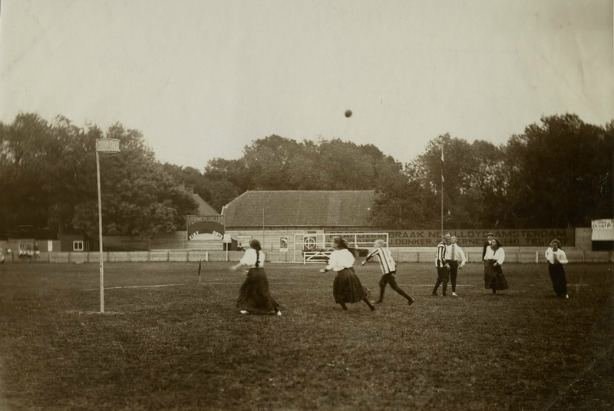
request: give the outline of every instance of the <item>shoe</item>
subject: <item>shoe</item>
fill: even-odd
[[[282,312],[278,310],[276,313],[277,316],[282,316]]]
[[[408,305],[411,306],[414,302],[415,300],[413,299],[409,299],[408,301]]]
[[[452,292],[452,296],[454,297],[458,297],[457,293],[456,292]]]
[[[246,310],[240,310],[240,314],[244,314],[242,315],[248,314],[248,311]]]
[[[435,292],[434,291],[431,295],[436,297],[439,295]]]

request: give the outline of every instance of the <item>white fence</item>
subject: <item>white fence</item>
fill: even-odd
[[[189,262],[208,261],[213,262],[238,261],[244,253],[237,251],[169,250],[158,250],[154,251],[116,252],[103,252],[104,262]],[[7,256],[5,263],[35,262],[46,263],[97,263],[99,259],[99,252],[42,252],[39,256],[29,259]],[[433,248],[391,248],[392,255],[399,263],[434,263],[435,256]],[[545,263],[544,248],[506,248],[506,263]],[[586,251],[578,249],[567,249],[566,253],[571,263],[614,263],[614,253],[606,251]],[[283,259],[281,254],[267,254],[267,262],[274,263],[303,263],[304,255],[310,256],[309,251],[305,251],[300,260],[294,261]],[[481,263],[481,248],[465,248],[469,263]],[[324,263],[327,258],[320,256],[320,258],[311,258],[316,262]]]

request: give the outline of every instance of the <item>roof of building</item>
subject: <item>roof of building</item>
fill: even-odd
[[[48,240],[57,240],[58,236],[57,232],[53,231],[48,228],[44,227],[37,227],[25,225],[22,225],[6,231],[0,232],[0,239],[25,239]]]
[[[210,205],[198,194],[193,192],[189,194],[191,194],[198,207],[197,214],[199,216],[208,216],[221,215]]]
[[[372,189],[367,191],[247,191],[226,205],[222,211],[226,227],[262,227],[264,222],[264,227],[365,227],[370,226],[370,211],[374,201],[375,193]]]

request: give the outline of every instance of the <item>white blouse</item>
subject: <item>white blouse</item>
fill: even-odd
[[[450,260],[460,262],[460,267],[464,266],[467,260],[465,254],[463,250],[459,245],[455,243],[455,244],[446,245],[445,258],[446,260]]]
[[[500,247],[495,251],[489,246],[490,247],[487,247],[486,253],[484,257],[484,260],[496,260],[496,262],[500,265],[502,265],[505,260],[505,254],[504,249]]]
[[[556,254],[556,259],[558,263],[563,264],[567,264],[568,262],[565,252],[561,249],[559,249],[555,252],[551,247],[547,248],[547,249],[545,253],[545,257],[547,261],[551,264],[555,264],[555,256]]]
[[[243,256],[240,261],[240,264],[254,268],[256,267],[257,255],[256,250],[251,248],[246,250]],[[257,254],[259,254],[259,263],[258,267],[264,267],[265,255],[266,254],[261,251]]]
[[[336,250],[331,253],[328,264],[325,270],[341,271],[346,268],[350,268],[354,266],[355,259],[354,255],[350,251],[346,249],[342,249],[340,250]]]

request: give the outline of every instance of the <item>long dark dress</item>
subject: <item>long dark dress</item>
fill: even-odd
[[[504,275],[502,269],[500,265],[495,265],[496,260],[485,260],[485,267],[484,280],[486,289],[501,290],[508,289],[508,284]]]
[[[339,304],[344,303],[354,303],[362,301],[363,299],[367,297],[366,289],[362,285],[353,268],[345,268],[344,270],[338,271],[333,284],[333,293],[335,302]]]
[[[255,314],[274,314],[279,309],[279,305],[271,295],[270,293],[268,280],[265,272],[263,268],[251,268],[248,272],[246,278],[241,287],[239,297],[237,301],[237,307],[250,313]]]
[[[565,297],[567,294],[567,287],[566,276],[564,268],[562,264],[558,263],[552,264],[548,262],[549,274],[552,282],[553,288],[557,296],[561,297]]]

